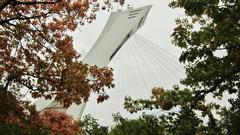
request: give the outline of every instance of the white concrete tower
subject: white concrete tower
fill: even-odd
[[[102,32],[91,49],[83,59],[83,63],[84,62],[90,65],[96,65],[100,67],[103,67],[108,65],[108,64],[114,56],[129,38],[144,24],[146,18],[151,7],[151,5],[147,6],[134,9],[132,8],[128,8],[128,9],[124,11],[119,9],[117,12],[112,12]],[[75,118],[78,118],[82,116],[86,103],[83,103],[79,105],[74,104],[72,105],[68,108],[63,108],[61,104],[59,104],[59,102],[51,100],[40,99],[35,103],[37,107],[38,110],[42,110],[46,108],[48,108],[63,112],[65,112],[69,114]]]

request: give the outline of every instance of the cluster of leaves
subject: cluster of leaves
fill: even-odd
[[[165,90],[161,87],[156,87],[152,89],[152,97],[151,95],[150,99],[142,99],[134,100],[130,97],[126,97],[125,99],[124,106],[130,113],[134,113],[143,109],[158,109],[160,108],[164,110],[169,110],[173,108],[173,107],[182,106],[189,106],[188,102],[192,100],[192,94],[190,90],[189,89],[179,90],[179,87],[175,86],[174,85],[174,90],[170,91],[169,90]]]
[[[184,8],[187,17],[177,19],[177,25],[172,36],[173,44],[184,49],[179,60],[185,64],[187,78],[181,80],[183,84],[192,88],[197,100],[204,97],[207,93],[212,93],[216,96],[221,97],[224,91],[231,93],[236,93],[240,88],[240,43],[239,36],[240,25],[239,23],[240,17],[239,13],[240,9],[240,2],[236,0],[202,0],[198,1],[183,0],[179,0],[171,2],[171,7],[176,8]]]
[[[115,114],[117,115],[114,115],[114,120],[116,123],[116,124],[111,130],[109,133],[109,135],[151,135],[160,135],[164,134],[164,128],[163,128],[161,123],[157,117],[148,115],[144,115],[142,116],[138,119],[129,120],[124,118],[119,114]]]
[[[35,106],[31,105],[28,101],[21,101],[17,100],[15,95],[14,95],[10,92],[0,91],[0,101],[1,107],[0,114],[0,134],[9,135],[15,134],[20,135],[49,135],[61,134],[68,135],[77,134],[81,134],[81,128],[80,128],[78,123],[74,121],[71,117],[64,113],[52,111],[50,110],[46,110],[40,113],[35,110]]]
[[[97,119],[96,119],[89,115],[84,116],[83,120],[81,122],[81,126],[83,129],[83,134],[86,135],[150,135],[148,134],[155,135],[159,135],[163,134],[162,132],[164,129],[163,123],[161,123],[160,119],[155,116],[148,115],[144,115],[137,119],[131,120],[126,119],[119,115],[121,114],[118,113],[113,115],[115,123],[117,124],[112,127],[111,127],[110,131],[108,131],[108,127],[101,127],[98,123]]]
[[[152,93],[152,97],[149,99],[139,99],[135,100],[130,97],[126,97],[124,106],[131,113],[146,109],[157,109],[161,108],[164,113],[160,116],[165,120],[165,124],[169,126],[164,128],[170,133],[175,134],[194,134],[198,133],[205,134],[239,134],[239,128],[238,124],[240,119],[239,115],[240,71],[240,13],[240,2],[236,0],[174,0],[170,3],[170,7],[175,8],[181,8],[185,10],[186,17],[177,18],[176,23],[177,25],[172,35],[172,41],[175,46],[179,47],[183,50],[181,55],[179,61],[185,64],[186,77],[180,82],[187,87],[184,90],[174,86],[172,90],[165,90],[162,88],[153,88]],[[237,99],[232,99],[229,97],[230,108],[222,107],[213,102],[206,102],[206,95],[211,93],[215,98],[222,99],[223,93],[234,94],[238,95]],[[220,120],[216,119],[213,110],[215,110],[220,116]],[[208,118],[206,126],[203,126],[203,122],[202,118]]]
[[[30,103],[26,101],[21,101],[17,100],[15,95],[13,95],[13,93],[0,90],[0,108],[1,106],[0,113],[0,134],[8,135],[13,134],[26,135],[44,135],[48,133],[48,129],[45,126],[41,125],[39,115],[34,106],[30,105]]]
[[[163,128],[162,133],[164,131],[173,134],[194,134],[198,133],[203,132],[207,134],[215,133],[222,134],[223,132],[220,127],[220,122],[213,117],[212,110],[217,110],[220,106],[215,103],[211,103],[207,104],[203,101],[199,102],[191,109],[191,104],[194,97],[192,91],[185,89],[181,90],[178,86],[174,86],[173,90],[165,90],[162,88],[153,88],[152,95],[150,99],[139,99],[135,100],[130,97],[126,97],[125,101],[124,106],[129,112],[134,113],[138,111],[144,110],[161,109],[161,113],[159,119]],[[209,119],[209,123],[204,126],[204,122],[202,118],[207,116]]]
[[[87,116],[86,114],[80,122],[80,127],[82,127],[83,133],[83,135],[107,135],[108,131],[108,128],[106,127],[101,127],[99,123],[98,124],[98,120],[94,118],[90,115],[88,114]]]
[[[40,117],[42,124],[48,128],[50,132],[51,135],[60,135],[58,134],[67,135],[78,135],[82,134],[82,131],[80,127],[78,122],[73,120],[72,117],[71,117],[64,113],[50,110],[46,110],[40,113]]]
[[[230,102],[232,106],[231,107],[227,109],[228,108],[223,108],[221,112],[219,112],[219,113],[221,117],[221,125],[225,131],[223,132],[230,134],[238,134],[240,131],[239,125],[240,121],[240,93],[238,93],[238,98],[236,99],[230,99],[229,102]]]

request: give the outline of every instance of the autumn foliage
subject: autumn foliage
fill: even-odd
[[[58,112],[50,110],[47,110],[41,113],[40,114],[41,121],[43,124],[44,125],[49,128],[51,132],[50,134],[53,135],[57,135],[61,134],[66,135],[77,135],[82,134],[81,128],[79,127],[79,123],[75,121],[69,116],[64,113],[60,112]]]
[[[27,88],[34,98],[41,97],[52,98],[53,94],[55,98],[67,107],[74,102],[79,104],[83,100],[87,100],[91,91],[97,91],[102,94],[104,86],[112,87],[112,73],[110,69],[106,68],[91,67],[81,62],[79,58],[80,56],[73,47],[72,37],[66,32],[76,30],[77,26],[82,24],[86,21],[94,20],[96,17],[95,12],[98,11],[99,4],[95,0],[91,1],[66,0],[46,1],[29,1],[24,0],[20,1],[10,0],[10,2],[7,0],[0,5],[1,15],[0,25],[1,29],[0,36],[0,45],[1,43],[0,53],[1,57],[0,62],[1,63],[0,70],[2,83],[1,84],[5,90],[17,91],[24,87]],[[10,3],[5,6],[4,5],[8,2]]]
[[[97,0],[1,0],[0,3],[0,87],[1,97],[0,106],[1,110],[0,117],[5,123],[7,115],[14,115],[18,119],[24,119],[31,116],[31,108],[29,111],[29,103],[22,100],[29,93],[35,98],[45,97],[47,99],[53,98],[63,104],[64,107],[68,107],[73,103],[79,104],[88,99],[91,92],[95,92],[99,94],[98,103],[108,98],[104,90],[107,87],[114,87],[112,69],[104,67],[100,68],[96,66],[90,66],[81,62],[80,54],[73,48],[73,40],[69,33],[85,23],[89,23],[96,19],[96,13],[100,8],[107,9],[111,8],[111,3],[107,0],[101,6]],[[116,1],[123,5],[124,1]],[[8,109],[9,104],[12,112]],[[22,93],[23,89],[27,93]]]
[[[1,115],[0,116],[0,134],[19,134],[30,135],[34,134],[43,135],[47,134],[52,135],[78,135],[82,134],[81,127],[80,127],[78,122],[74,121],[71,117],[64,113],[54,111],[50,110],[45,110],[41,112],[40,113],[36,111],[34,106],[29,105],[29,102],[17,101],[16,99],[11,93],[5,94],[1,92],[0,97],[1,98],[0,102],[2,107],[0,111]],[[4,98],[6,102],[4,105]],[[2,97],[6,95],[6,98]]]
[[[43,135],[48,131],[46,127],[41,124],[42,123],[38,113],[33,105],[32,104],[31,106],[29,101],[23,101],[17,100],[16,96],[13,93],[4,91],[1,88],[0,93],[0,103],[1,107],[0,112],[0,134],[7,134],[30,135],[36,133],[38,133],[38,135]]]

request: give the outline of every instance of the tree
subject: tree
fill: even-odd
[[[161,113],[159,115],[158,121],[160,121],[160,125],[162,128],[161,133],[166,132],[164,133],[181,135],[183,134],[185,135],[206,134],[217,134],[221,135],[224,132],[219,121],[213,117],[212,110],[217,110],[219,107],[219,105],[212,103],[206,104],[203,100],[198,102],[192,109],[191,104],[194,97],[193,93],[190,89],[184,88],[186,89],[181,89],[175,85],[172,90],[166,90],[160,87],[156,87],[152,89],[152,96],[148,99],[133,99],[130,97],[126,97],[125,100],[124,106],[128,111],[132,113],[137,112],[143,110],[161,109]],[[204,125],[203,117],[208,117],[208,124]]]
[[[96,19],[96,13],[100,7],[97,0],[2,0],[0,3],[0,86],[0,95],[5,98],[0,98],[0,108],[7,109],[1,112],[0,117],[1,124],[6,124],[8,116],[12,116],[21,121],[27,117],[32,117],[32,112],[36,113],[32,107],[29,111],[29,103],[21,99],[29,92],[33,98],[45,97],[47,99],[53,98],[61,103],[64,107],[68,107],[73,103],[79,104],[84,101],[87,101],[91,92],[96,92],[99,96],[97,100],[99,103],[108,98],[104,89],[107,87],[114,87],[112,69],[104,67],[100,68],[96,66],[90,66],[81,62],[80,56],[73,47],[73,41],[70,32],[75,30],[86,22],[89,23]],[[107,0],[101,9],[111,8],[111,3]],[[116,1],[123,5],[124,0]],[[27,91],[25,94],[20,93],[23,89]],[[11,108],[7,108],[10,103]]]
[[[17,100],[16,96],[14,95],[10,92],[6,92],[2,90],[0,90],[0,103],[1,107],[0,112],[0,134],[9,135],[46,135],[49,133],[49,129],[41,124],[41,119],[40,121],[39,113],[35,110],[35,106],[31,105],[30,106],[30,102]]]
[[[216,0],[198,1],[178,0],[173,2],[169,5],[174,8],[183,8],[188,17],[177,20],[177,27],[172,35],[174,44],[183,49],[183,51],[180,57],[180,62],[186,63],[186,78],[182,80],[183,84],[192,88],[194,98],[191,104],[191,108],[197,104],[199,100],[204,99],[207,94],[212,93],[216,97],[221,99],[224,92],[228,92],[230,94],[235,93],[239,93],[240,85],[240,43],[239,36],[240,24],[239,26],[240,17],[239,13],[240,9],[240,2],[236,0]],[[239,109],[235,102],[230,102],[232,109],[236,110]],[[228,111],[228,116],[235,116]],[[235,121],[239,121],[239,117],[235,117]],[[199,25],[199,29],[196,29],[195,25]]]
[[[99,123],[98,124],[98,120],[94,118],[90,115],[88,114],[87,116],[86,114],[80,122],[80,127],[82,127],[83,131],[83,135],[106,135],[108,132],[108,128],[106,127],[101,127]]]
[[[186,78],[182,80],[183,84],[191,87],[195,96],[192,106],[196,104],[198,100],[202,99],[209,93],[213,93],[217,97],[221,98],[223,92],[235,93],[239,91],[240,87],[240,48],[239,31],[240,27],[239,23],[240,17],[239,13],[240,9],[240,2],[236,0],[208,0],[204,1],[202,0],[198,1],[178,0],[173,2],[169,5],[173,8],[183,8],[187,16],[176,21],[177,25],[172,36],[173,40],[173,44],[183,49],[183,51],[179,59],[182,62],[186,64]],[[198,24],[198,28],[194,27]]]
[[[114,116],[114,120],[117,124],[113,127],[109,133],[109,135],[151,135],[163,135],[164,133],[164,129],[161,124],[161,122],[157,117],[152,115],[148,115],[144,114],[144,115],[137,119],[129,120],[124,118],[119,115],[121,114],[118,114]]]
[[[175,46],[179,47],[183,50],[181,55],[179,61],[185,64],[186,77],[180,82],[187,87],[182,89],[174,87],[172,90],[165,90],[162,88],[153,88],[151,99],[139,99],[135,100],[127,97],[125,101],[125,107],[131,112],[135,112],[144,109],[148,109],[161,108],[164,112],[176,108],[180,109],[175,113],[169,113],[166,118],[170,121],[176,131],[180,127],[182,122],[192,120],[198,124],[194,125],[187,125],[184,129],[192,128],[199,132],[206,134],[218,133],[219,134],[231,134],[233,130],[236,134],[239,118],[235,113],[231,113],[232,110],[238,112],[239,107],[237,103],[239,96],[236,100],[230,99],[230,103],[232,106],[230,110],[221,111],[220,106],[214,103],[206,103],[205,101],[206,95],[211,93],[215,98],[222,99],[223,93],[238,94],[240,87],[240,32],[239,34],[240,28],[240,2],[236,0],[174,0],[170,3],[170,7],[175,8],[183,8],[186,16],[176,19],[176,27],[172,35],[172,41]],[[224,127],[214,116],[211,110],[216,110],[223,114],[222,117],[234,125],[229,125],[227,132]],[[209,130],[201,130],[198,125],[199,124],[198,119],[205,116],[209,119],[206,127],[202,127]],[[190,115],[195,116],[188,120],[186,119]],[[198,117],[196,117],[198,113],[202,114]]]

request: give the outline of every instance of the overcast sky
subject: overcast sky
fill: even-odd
[[[175,25],[175,19],[183,14],[181,10],[174,10],[168,7],[170,0],[127,0],[125,5],[129,4],[134,6],[132,7],[139,7],[147,5],[153,5],[151,9],[144,25],[137,33],[161,48],[163,52],[159,51],[157,57],[159,58],[160,64],[150,58],[147,51],[141,48],[133,49],[137,47],[136,38],[132,38],[124,45],[113,59],[108,66],[113,68],[116,87],[108,91],[110,98],[109,100],[101,104],[96,104],[96,100],[94,94],[92,96],[83,114],[87,114],[89,113],[99,120],[102,125],[112,125],[112,114],[119,112],[125,117],[133,118],[138,115],[131,115],[123,109],[123,105],[124,97],[127,95],[137,98],[141,97],[148,98],[151,92],[151,88],[157,86],[162,86],[166,88],[169,88],[183,77],[183,69],[177,60],[181,51],[176,47],[171,44],[170,36]],[[102,11],[97,14],[97,19],[92,24],[88,24],[82,27],[77,31],[73,33],[74,37],[74,45],[76,49],[84,55],[91,47],[101,32],[108,18],[110,13],[105,11]],[[145,60],[141,59],[145,57]]]

